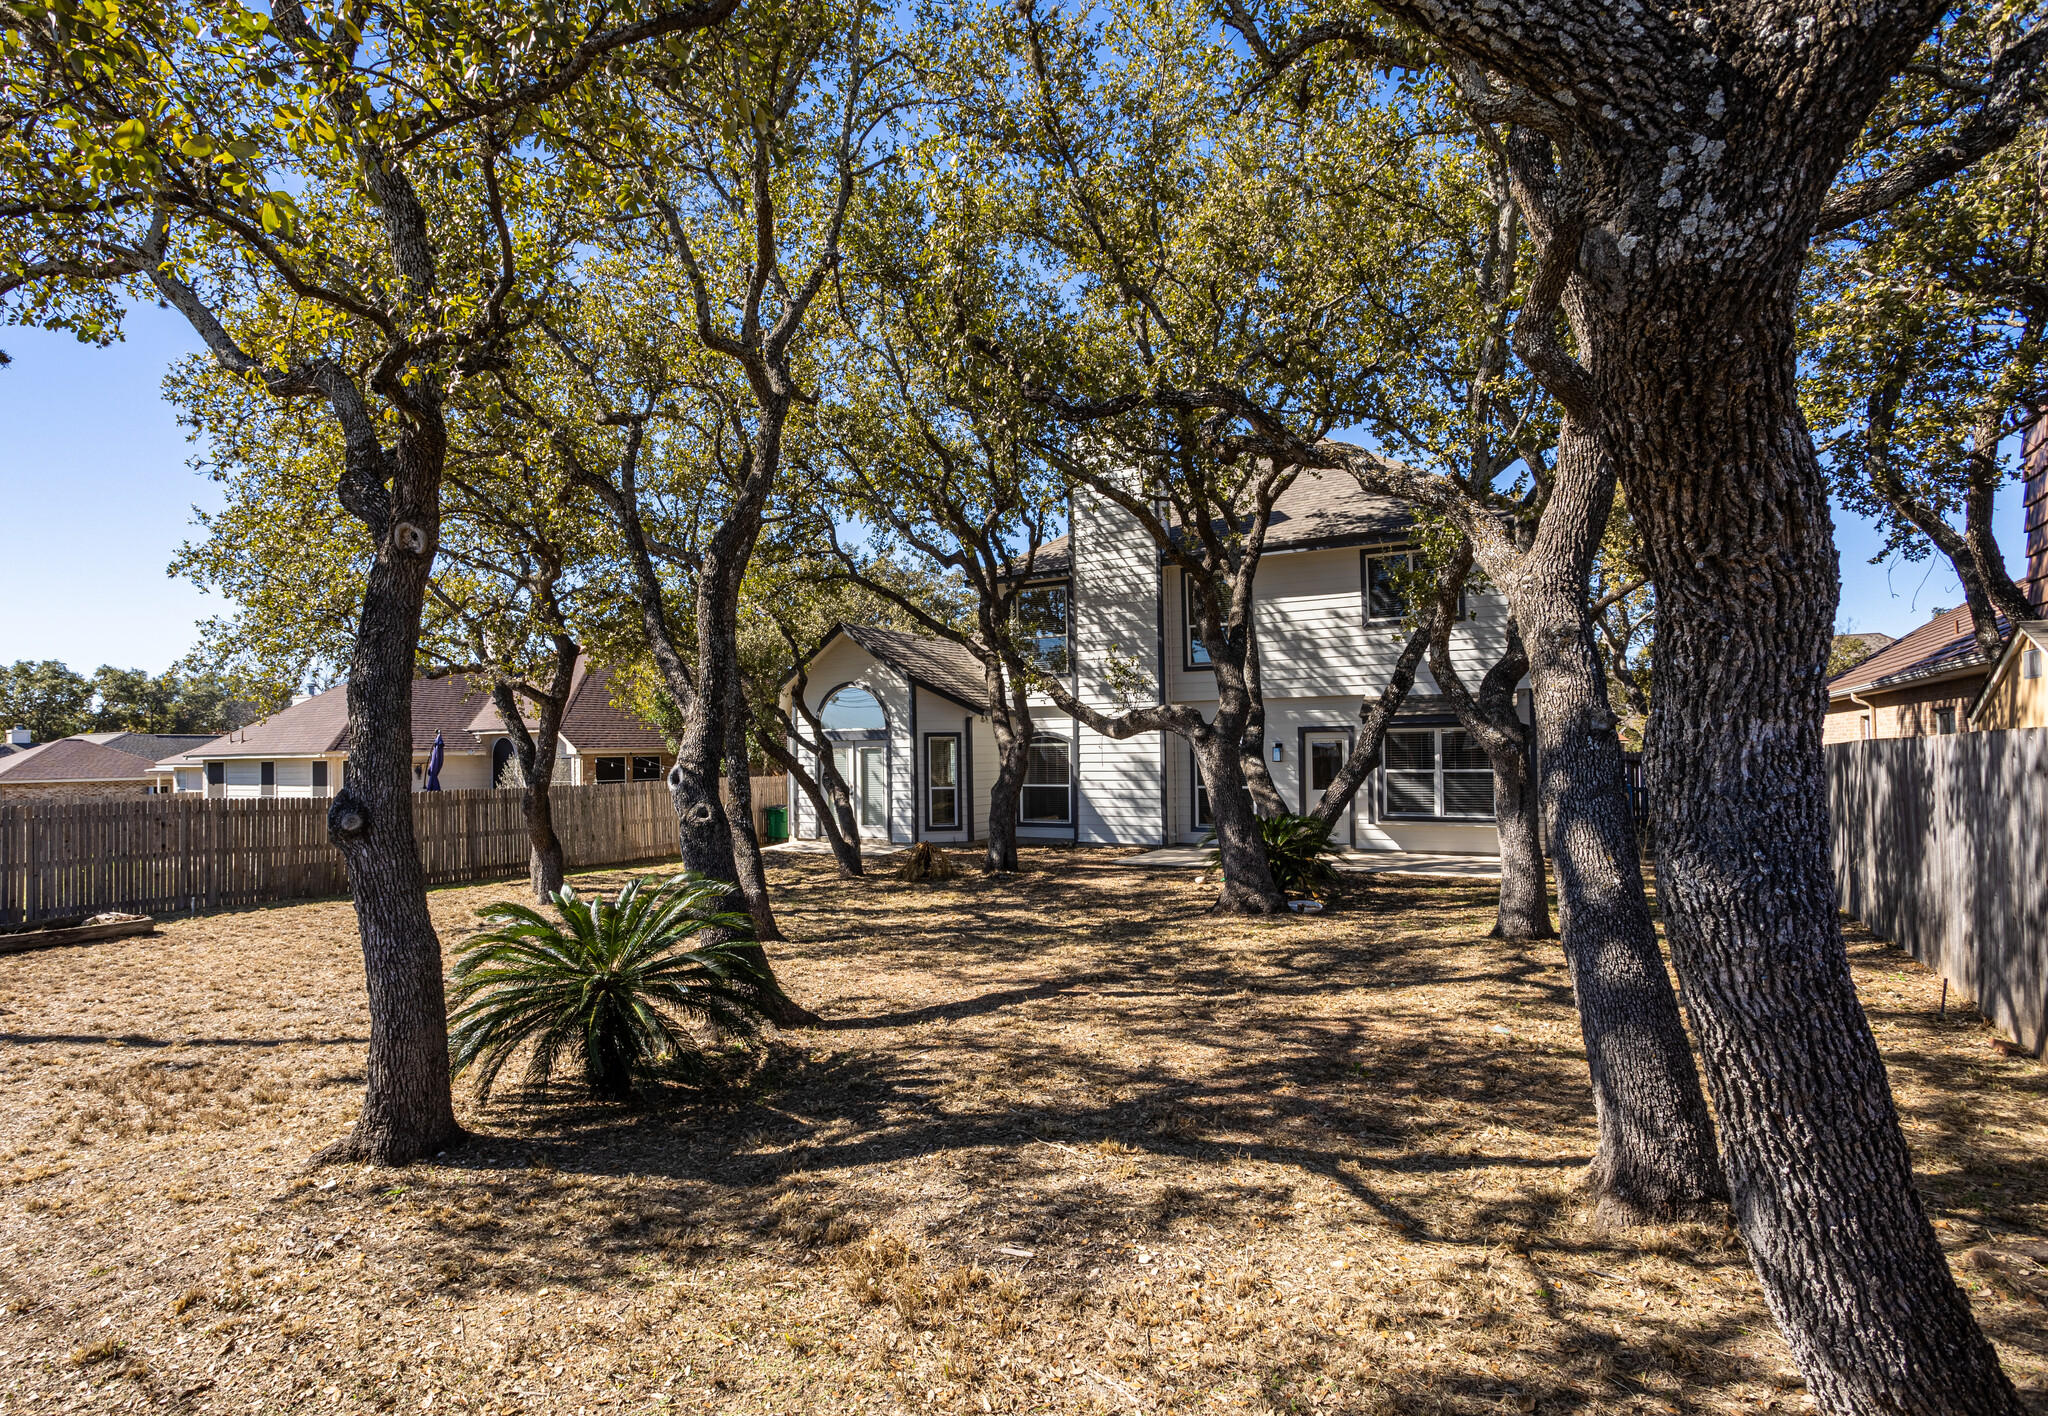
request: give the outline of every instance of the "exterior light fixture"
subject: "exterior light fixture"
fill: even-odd
[[[1283,742],[1275,741],[1272,745],[1272,761],[1278,763],[1283,760],[1284,752]]]

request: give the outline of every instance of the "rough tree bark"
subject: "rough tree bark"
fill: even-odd
[[[733,799],[730,815],[737,878],[755,926],[756,938],[767,943],[784,939],[773,914],[759,841],[753,829],[750,744],[752,716],[741,681],[735,679],[731,687],[725,726],[727,740],[725,746],[726,782]]]
[[[1028,686],[1019,674],[1005,674],[999,658],[993,657],[985,666],[985,692],[991,708],[989,719],[997,751],[997,773],[990,792],[984,870],[990,873],[1015,873],[1019,868],[1016,840],[1020,797],[1028,766],[1035,726],[1028,700]]]
[[[1589,1180],[1600,1222],[1619,1227],[1709,1212],[1729,1196],[1694,1058],[1649,913],[1619,739],[1594,641],[1584,586],[1613,498],[1613,475],[1595,439],[1568,416],[1561,431],[1551,496],[1536,534],[1505,580],[1512,610],[1525,630],[1544,818],[1549,824],[1563,938],[1591,1072],[1600,1140]]]
[[[1490,937],[1521,942],[1553,937],[1530,751],[1531,727],[1521,722],[1515,703],[1516,689],[1527,672],[1528,659],[1515,618],[1510,614],[1504,651],[1483,677],[1477,697],[1468,691],[1451,658],[1449,636],[1461,591],[1469,573],[1473,554],[1467,544],[1441,581],[1431,624],[1429,656],[1432,674],[1465,729],[1485,754],[1493,771],[1494,805],[1501,873],[1496,922]]]
[[[1246,689],[1250,704],[1240,745],[1240,764],[1257,813],[1268,818],[1288,814],[1288,808],[1273,782],[1265,753],[1265,714],[1256,621],[1253,617],[1245,657]]]
[[[530,835],[529,876],[537,903],[545,903],[563,887],[564,853],[552,823],[552,784],[559,757],[559,728],[573,682],[579,647],[565,636],[557,634],[555,661],[548,686],[535,695],[536,729],[530,732],[525,723],[514,687],[502,681],[493,685],[492,699],[511,739],[523,776],[522,812]]]
[[[1385,7],[1475,66],[1477,111],[1540,127],[1564,146],[1585,185],[1590,222],[1570,253],[1583,290],[1578,374],[1531,362],[1548,387],[1580,379],[1639,526],[1659,598],[1658,683],[1646,754],[1669,936],[1715,1101],[1737,1218],[1768,1301],[1823,1412],[2019,1413],[2019,1400],[1959,1292],[1923,1211],[1878,1050],[1854,993],[1835,911],[1820,734],[1838,579],[1826,487],[1797,403],[1794,331],[1800,267],[1812,232],[1855,220],[1968,162],[2001,116],[1832,195],[1845,153],[1942,8],[1921,0],[1809,4],[1796,19],[1757,0],[1698,15],[1640,11],[1624,26],[1597,0],[1510,0],[1485,6],[1388,0]],[[1982,98],[1987,115],[2012,76],[1995,70]],[[2027,37],[2031,65],[2048,32]]]

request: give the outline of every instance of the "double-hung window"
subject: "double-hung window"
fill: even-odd
[[[1186,658],[1183,666],[1190,669],[1209,667],[1212,661],[1201,634],[1200,613],[1193,580],[1183,572],[1181,579],[1183,590],[1183,621]]]
[[[1068,623],[1068,592],[1064,585],[1031,586],[1019,592],[1015,613],[1020,639],[1038,667],[1054,677],[1067,674],[1071,666]]]
[[[1069,742],[1061,737],[1041,734],[1032,740],[1020,802],[1020,820],[1023,824],[1038,825],[1068,824],[1071,820],[1071,751]]]
[[[1407,552],[1364,555],[1363,592],[1365,619],[1368,623],[1399,621],[1405,618],[1409,610],[1403,579],[1410,569],[1411,559]]]
[[[960,734],[931,734],[926,737],[926,761],[927,827],[936,830],[954,830],[960,827]]]
[[[1391,819],[1490,819],[1493,815],[1493,773],[1485,754],[1465,731],[1456,727],[1389,731],[1382,755],[1382,815]]]

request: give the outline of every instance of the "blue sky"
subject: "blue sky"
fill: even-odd
[[[0,328],[0,344],[14,359],[0,374],[0,602],[0,663],[54,657],[86,673],[103,663],[160,671],[184,655],[194,642],[196,621],[232,608],[165,573],[176,547],[192,534],[192,507],[218,505],[215,489],[186,465],[194,451],[161,395],[160,382],[170,363],[198,346],[188,327],[173,313],[148,306],[131,312],[125,344],[94,349],[63,334]],[[1934,607],[1960,605],[1963,597],[1945,560],[1869,565],[1883,538],[1869,524],[1837,508],[1836,523],[1844,584],[1838,627],[1900,634],[1928,619]],[[2022,568],[2019,488],[2013,484],[1998,499],[1997,533],[2015,572]]]

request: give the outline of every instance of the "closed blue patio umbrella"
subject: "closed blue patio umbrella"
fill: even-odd
[[[437,732],[432,748],[427,766],[427,774],[424,790],[434,792],[442,790],[438,780],[438,774],[444,763],[444,744],[442,734]]]

